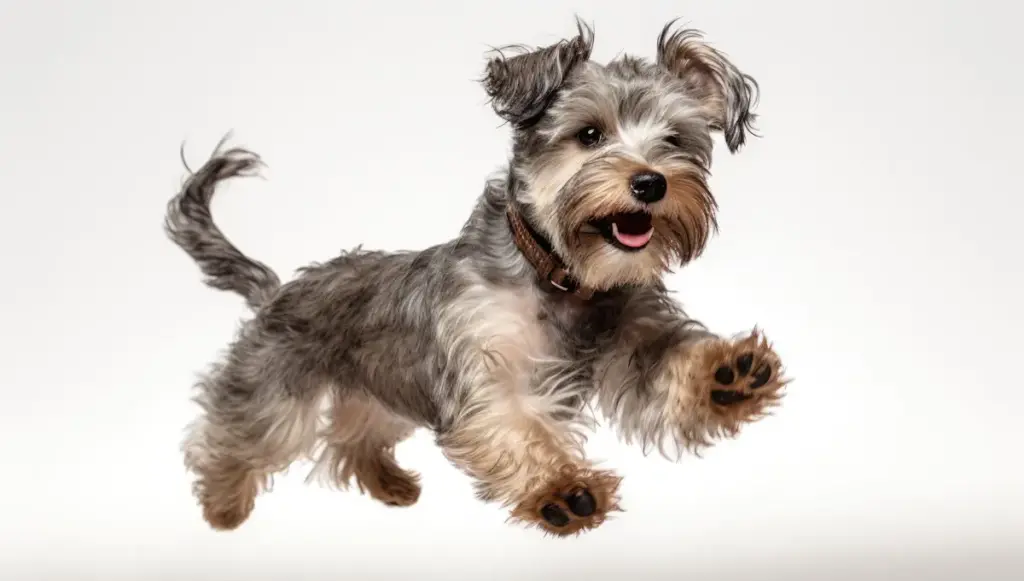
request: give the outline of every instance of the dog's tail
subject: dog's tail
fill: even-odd
[[[193,258],[206,276],[204,283],[216,289],[234,291],[242,295],[252,309],[256,310],[270,298],[280,286],[280,279],[268,266],[244,255],[223,235],[212,219],[210,207],[211,200],[219,183],[234,177],[257,175],[263,163],[257,154],[241,148],[223,149],[223,139],[207,162],[194,174],[182,158],[189,173],[178,194],[168,203],[165,221],[165,230],[169,238]]]

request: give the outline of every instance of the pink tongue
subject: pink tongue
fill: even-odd
[[[633,248],[640,248],[646,245],[652,237],[653,233],[653,228],[642,234],[629,234],[620,232],[616,223],[612,222],[612,233],[615,239],[625,246]]]

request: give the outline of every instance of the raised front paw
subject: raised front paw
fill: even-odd
[[[773,376],[777,375],[776,365],[765,358],[766,354],[749,351],[736,356],[734,360],[723,363],[717,367],[713,376],[718,388],[712,388],[710,392],[710,398],[713,403],[725,406],[730,406],[753,398],[757,390],[766,387]]]
[[[783,370],[780,360],[765,337],[755,329],[749,336],[734,340],[724,339],[712,340],[700,345],[694,362],[693,373],[700,397],[705,398],[710,411],[720,419],[723,427],[730,431],[735,431],[741,423],[756,420],[770,407],[776,404],[782,395],[782,389],[788,380],[783,377]]]
[[[512,510],[511,517],[535,525],[554,536],[567,536],[595,528],[604,522],[609,512],[619,510],[617,494],[620,478],[609,472],[567,467],[560,476],[545,484],[530,494]]]

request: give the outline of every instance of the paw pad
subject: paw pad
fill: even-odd
[[[716,382],[723,385],[731,385],[735,379],[733,370],[727,366],[721,366],[716,370],[715,377]]]
[[[752,366],[754,358],[752,353],[746,353],[739,356],[736,361],[736,366],[738,371],[741,376],[744,376],[749,373]]]
[[[753,397],[753,396],[734,390],[712,390],[711,394],[711,398],[714,403],[725,406],[732,405],[744,401]]]
[[[545,521],[549,524],[556,527],[562,527],[566,525],[570,522],[570,518],[562,508],[556,504],[551,503],[544,506],[541,510],[541,514]]]
[[[580,489],[567,498],[566,502],[570,510],[577,516],[586,517],[591,515],[597,510],[597,504],[592,494],[587,489]]]
[[[721,387],[733,386],[729,389],[712,389],[710,395],[711,400],[716,404],[723,406],[730,406],[751,399],[755,395],[745,390],[756,390],[768,384],[773,374],[771,365],[765,361],[759,361],[753,352],[744,352],[735,357],[734,361],[719,366],[715,371],[713,377],[715,382]]]
[[[762,364],[754,374],[754,381],[749,385],[750,389],[757,389],[766,385],[771,378],[772,374],[771,368],[766,364]]]
[[[560,497],[570,512],[577,517],[589,517],[597,511],[597,503],[594,497],[588,490],[584,488]],[[556,503],[548,503],[541,510],[541,515],[547,523],[554,527],[560,528],[569,524],[571,518],[564,508]]]
[[[608,517],[609,513],[620,511],[617,492],[621,478],[609,471],[588,469],[569,465],[560,470],[551,480],[528,495],[511,511],[511,517],[539,527],[548,534],[560,537],[571,536],[600,526]]]

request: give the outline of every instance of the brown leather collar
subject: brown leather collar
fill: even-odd
[[[547,284],[559,291],[573,295],[584,300],[590,299],[594,294],[592,290],[583,286],[573,277],[569,273],[566,267],[553,251],[547,241],[534,231],[512,204],[508,204],[506,213],[515,244],[535,269],[542,280]]]

